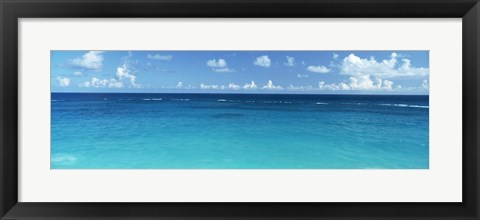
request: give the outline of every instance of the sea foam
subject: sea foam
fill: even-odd
[[[400,104],[379,104],[377,105],[386,106],[399,107],[403,107],[418,108],[429,108],[429,106],[416,105]]]

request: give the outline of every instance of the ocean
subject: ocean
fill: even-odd
[[[429,96],[387,95],[296,95],[274,94],[150,94],[128,93],[51,93],[51,169],[429,169]]]

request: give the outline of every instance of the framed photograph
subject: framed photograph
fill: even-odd
[[[289,0],[255,1],[177,0],[117,1],[61,0],[18,1],[2,0],[1,5],[1,72],[0,219],[7,219],[274,219],[479,219],[479,123],[479,24],[480,6],[477,0],[353,1],[331,0],[293,1]]]

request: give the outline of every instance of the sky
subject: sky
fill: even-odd
[[[51,92],[102,92],[143,93],[260,93],[309,94],[408,94],[429,95],[429,51],[423,51],[51,51]]]

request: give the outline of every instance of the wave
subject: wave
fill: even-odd
[[[386,106],[401,107],[419,108],[429,108],[429,106],[416,105],[400,104],[379,104],[377,105]]]
[[[53,100],[53,99],[50,101],[55,102],[62,102],[66,100]]]
[[[280,103],[281,105],[282,101],[260,101],[258,102],[269,104],[276,104]]]
[[[318,105],[328,105],[328,103],[320,102],[315,103]]]
[[[231,100],[221,99],[216,100],[219,102],[229,102],[240,103],[243,101],[239,100]],[[245,102],[247,102],[246,100]]]
[[[160,101],[164,99],[161,98],[146,98],[141,100],[148,101]]]
[[[419,108],[429,108],[429,106],[425,106],[415,105],[411,105],[408,107]]]
[[[190,99],[170,99],[173,101],[190,101]]]
[[[366,103],[343,103],[341,104],[352,105],[366,105]]]
[[[243,102],[247,103],[258,103],[275,104],[291,104],[294,102],[286,101],[273,101],[257,100],[246,100]],[[229,102],[241,102],[243,101],[237,100],[231,100],[220,99],[216,101],[222,102],[226,102],[225,101]],[[222,100],[226,100],[224,101]]]

